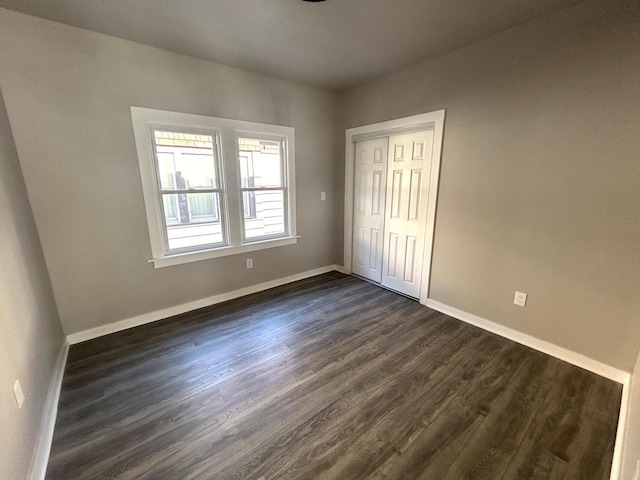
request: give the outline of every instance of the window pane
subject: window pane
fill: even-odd
[[[181,133],[155,130],[154,135],[157,161],[162,188],[166,190],[197,188],[217,188],[215,161],[213,146],[213,136],[188,133]]]
[[[253,191],[255,200],[255,213],[254,217],[245,217],[245,237],[249,239],[280,234],[285,234],[284,197],[284,192],[280,190],[273,190],[271,191]],[[245,205],[245,216],[247,209]]]
[[[192,222],[204,222],[219,221],[219,218],[217,205],[214,196],[218,194],[210,193],[205,193],[197,195],[187,195],[188,199],[188,208]]]
[[[255,192],[251,191],[244,191],[243,194],[243,200],[244,218],[247,219],[256,218],[256,207]]]
[[[280,141],[263,140],[244,138],[238,138],[238,144],[240,161],[241,177],[241,183],[243,188],[260,187],[278,187],[282,186],[282,171],[281,146]]]
[[[168,242],[170,250],[194,247],[198,246],[223,243],[222,225],[220,221],[219,193],[189,193],[187,194],[163,194],[163,201]]]
[[[178,215],[177,196],[175,195],[163,195],[163,200],[165,215],[166,225],[180,224],[180,220]]]
[[[159,167],[161,184],[163,189],[175,189],[175,163],[174,154],[171,152],[158,152],[157,156]]]

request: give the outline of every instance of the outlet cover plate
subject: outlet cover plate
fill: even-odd
[[[246,268],[249,269],[253,268],[253,261],[250,257],[249,259],[246,259]]]
[[[526,305],[528,295],[527,294],[522,292],[516,291],[515,294],[514,300],[514,304],[523,307],[527,306]]]

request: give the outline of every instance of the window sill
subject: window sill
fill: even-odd
[[[151,259],[149,262],[153,263],[155,268],[159,268],[215,258],[239,254],[271,248],[295,244],[300,236],[290,236],[253,242],[237,246],[227,246],[214,248],[207,250],[202,250],[177,254],[167,255],[163,257]]]

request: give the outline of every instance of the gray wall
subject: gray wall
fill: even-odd
[[[0,90],[0,427],[0,479],[25,479],[31,463],[39,433],[46,400],[57,356],[62,344],[63,337],[35,224],[32,216],[3,98]],[[13,397],[12,388],[16,379],[20,380],[26,399],[22,409],[18,409]]]
[[[640,335],[640,113],[640,11],[638,2],[603,1],[586,3],[502,33],[469,46],[340,94],[346,128],[443,108],[447,109],[430,294],[431,298],[569,349],[630,372],[636,360]],[[512,305],[515,289],[530,294],[526,309]]]
[[[446,107],[447,115],[433,266],[431,298],[630,371],[639,350],[632,339],[640,333],[637,311],[640,307],[639,231],[640,197],[639,127],[640,52],[638,7],[632,2],[587,2],[389,76],[337,95],[0,9],[0,79],[62,321],[67,334],[340,261],[343,151],[338,113],[343,112],[342,126],[351,127]],[[299,245],[252,253],[255,268],[244,270],[245,254],[156,270],[147,261],[151,255],[128,106],[132,105],[288,125],[296,127]],[[529,293],[529,304],[524,310],[511,304],[516,289]],[[326,203],[318,200],[322,189],[329,194]]]
[[[631,372],[636,361],[640,334],[640,248],[640,13],[633,1],[587,2],[389,76],[336,95],[0,9],[0,79],[64,329],[72,333],[144,313],[342,261],[343,128],[444,108],[447,115],[430,297]],[[244,270],[244,255],[157,269],[146,263],[151,255],[128,106],[132,105],[287,125],[296,127],[299,245],[251,253],[255,268]],[[22,478],[30,461],[53,368],[62,335],[3,102],[0,102],[0,295],[1,315],[0,384],[7,386],[0,394],[0,462],[9,478]],[[637,456],[637,413],[632,412],[625,475],[630,475]],[[28,399],[22,411],[15,410],[10,388],[16,378],[21,378]],[[527,309],[511,305],[515,289],[530,293]],[[633,399],[637,398],[640,366],[636,365]],[[327,191],[327,202],[319,202],[319,191]]]
[[[0,10],[0,77],[25,178],[65,332],[69,334],[160,309],[335,263],[341,260],[340,215],[342,186],[333,180],[343,166],[342,153],[336,150],[338,131],[336,94],[262,76],[5,10]],[[158,269],[147,263],[151,253],[130,113],[130,105],[291,126],[296,129],[297,232],[303,237],[296,245]],[[245,257],[254,259],[254,269],[245,270]],[[327,191],[327,201],[320,202],[320,191]]]

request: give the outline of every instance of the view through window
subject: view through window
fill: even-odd
[[[285,193],[283,173],[282,148],[281,142],[277,140],[267,140],[247,138],[239,138],[238,143],[244,216],[244,232],[245,238],[250,239],[280,235],[286,232],[285,225],[285,205],[284,201]]]
[[[214,148],[213,136],[188,133],[154,130],[154,140],[168,245],[170,250],[190,249],[194,247],[206,245],[220,245],[225,244],[220,212],[220,192]]]

